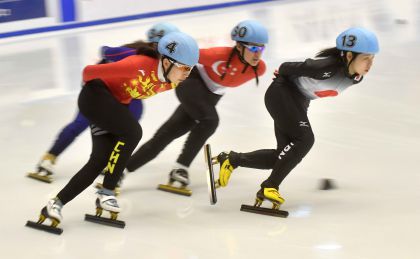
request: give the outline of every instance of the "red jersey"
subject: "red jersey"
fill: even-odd
[[[161,65],[159,60],[150,57],[139,55],[134,55],[117,62],[111,63],[86,66],[83,72],[83,81],[87,82],[94,79],[101,79],[106,85],[117,100],[124,104],[128,104],[133,99],[145,99],[158,93],[175,88],[177,85],[165,82]]]
[[[214,93],[219,94],[223,94],[227,87],[238,87],[246,82],[255,78],[255,73],[251,66],[248,67],[243,74],[242,72],[246,65],[240,61],[239,57],[235,54],[231,60],[229,69],[227,71],[226,70],[227,61],[233,49],[232,47],[213,47],[215,48],[200,49],[199,65],[197,67],[208,88]],[[260,60],[257,70],[258,77],[264,74],[266,70],[266,65],[264,61]],[[221,75],[226,71],[223,80],[222,81]]]

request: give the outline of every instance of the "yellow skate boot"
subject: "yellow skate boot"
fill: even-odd
[[[231,174],[236,167],[234,167],[231,163],[229,159],[229,154],[224,152],[221,152],[217,157],[217,161],[218,161],[220,165],[219,178],[216,182],[216,188],[228,186],[226,185],[228,184]]]
[[[260,207],[264,200],[266,200],[266,199],[273,203],[273,205],[272,209],[276,209],[277,210],[281,207],[279,206],[285,202],[285,198],[281,197],[277,189],[273,188],[263,188],[259,190],[256,195],[256,201],[254,206],[259,207]]]

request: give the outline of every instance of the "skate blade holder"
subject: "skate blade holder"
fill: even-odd
[[[40,173],[38,172],[29,172],[27,175],[27,177],[37,180],[47,183],[52,183],[53,180],[51,176],[49,175],[40,175]]]
[[[61,235],[63,231],[63,229],[56,227],[51,226],[40,223],[35,222],[31,221],[27,221],[27,222],[25,226],[39,230],[45,231],[51,233],[59,235]]]
[[[159,190],[172,193],[181,195],[186,196],[191,196],[192,194],[192,190],[188,189],[184,187],[176,187],[172,185],[168,184],[159,184],[157,188]]]
[[[217,202],[217,197],[216,188],[220,187],[218,183],[216,182],[215,181],[213,165],[218,163],[217,158],[218,157],[212,157],[210,144],[206,144],[204,147],[204,151],[205,159],[207,166],[207,181],[208,191],[210,203],[211,205],[215,205]]]
[[[218,164],[219,162],[217,159],[217,157],[212,157],[211,160],[212,165]]]
[[[85,220],[89,222],[100,224],[104,225],[109,226],[120,228],[125,228],[125,222],[120,220],[107,218],[99,216],[87,214],[85,214]]]
[[[273,209],[261,207],[254,206],[242,204],[240,209],[241,211],[259,214],[271,216],[286,218],[288,217],[289,213],[288,211],[281,210],[277,209]]]

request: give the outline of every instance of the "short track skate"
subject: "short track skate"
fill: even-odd
[[[27,177],[40,181],[47,183],[52,183],[53,179],[52,177],[52,173],[42,170],[41,170],[37,172],[29,172],[27,175]]]
[[[241,211],[254,213],[272,216],[285,218],[288,217],[289,213],[288,211],[280,210],[280,204],[272,202],[273,204],[272,208],[267,208],[261,207],[262,203],[263,203],[264,199],[257,197],[254,205],[252,206],[243,204],[240,209]]]
[[[103,210],[101,207],[97,206],[95,215],[85,214],[85,220],[91,222],[104,225],[120,228],[124,228],[125,226],[125,222],[123,221],[118,220],[117,221],[118,213],[109,211],[110,215],[110,218],[108,218],[102,217]]]
[[[36,229],[40,230],[59,235],[62,234],[63,230],[63,229],[57,227],[60,222],[58,220],[54,219],[48,218],[46,208],[44,207],[41,212],[39,219],[37,222],[31,221],[27,221],[26,225],[25,226]],[[51,220],[51,225],[48,225],[42,223],[47,219],[47,218]]]
[[[218,163],[217,157],[212,157],[210,144],[206,144],[204,147],[205,161],[206,159],[207,169],[207,179],[208,191],[210,200],[210,204],[213,205],[217,203],[216,186],[216,184],[214,178],[214,172],[213,165]]]
[[[181,184],[179,187],[174,185],[174,181],[169,181],[169,183],[165,185],[166,184],[159,184],[157,188],[159,190],[172,193],[181,195],[186,196],[191,196],[192,194],[192,190],[189,189],[185,186]]]

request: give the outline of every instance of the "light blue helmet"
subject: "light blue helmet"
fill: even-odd
[[[359,27],[354,27],[346,30],[338,35],[336,39],[336,45],[337,49],[347,51],[370,54],[375,54],[379,52],[379,46],[377,38],[374,33],[366,29]]]
[[[160,23],[158,23],[152,26],[147,32],[148,41],[158,43],[161,38],[167,34],[171,32],[176,32],[180,31],[176,26],[170,23],[164,22]]]
[[[190,36],[184,33],[180,32],[173,32],[168,34],[161,38],[161,39],[158,43],[158,52],[162,55],[174,60],[178,62],[189,66],[193,66],[197,64],[199,59],[199,48],[195,40]]]
[[[231,33],[231,39],[235,41],[247,42],[252,43],[263,44],[267,44],[268,42],[268,32],[266,28],[260,23],[258,21],[252,20],[246,20],[239,23],[239,24],[234,27]]]

